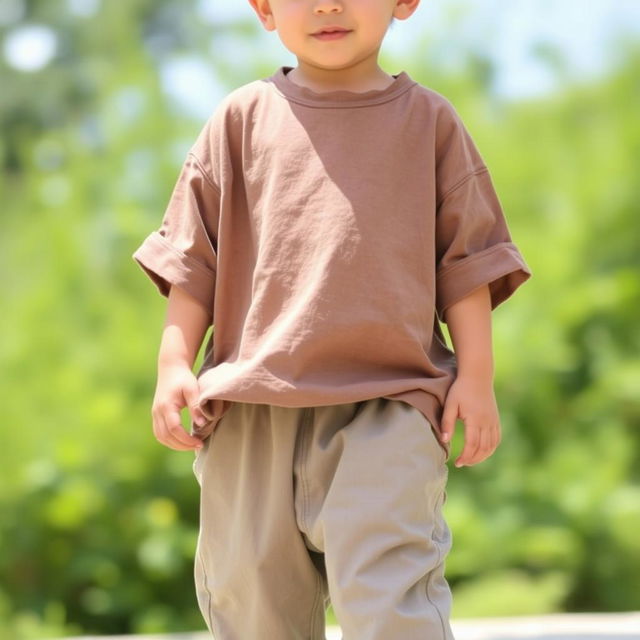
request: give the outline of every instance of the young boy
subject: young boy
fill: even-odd
[[[456,466],[477,464],[493,453],[501,437],[494,391],[490,313],[531,275],[510,236],[488,170],[453,106],[443,96],[413,81],[406,72],[388,76],[377,64],[379,48],[392,18],[409,19],[420,0],[249,0],[265,28],[275,31],[297,58],[298,67],[280,67],[273,75],[241,86],[220,102],[188,153],[160,228],[146,238],[133,256],[169,302],[158,362],[158,382],[152,410],[154,436],[175,450],[195,449],[194,472],[201,488],[200,527],[195,564],[197,603],[216,640],[318,640],[324,637],[324,612],[331,601],[346,640],[450,639],[451,593],[443,571],[452,536],[443,516],[451,439],[457,417],[465,422],[465,444]],[[208,326],[212,326],[201,371],[193,375],[193,364]],[[182,428],[179,411],[187,405],[192,418],[191,433]],[[439,322],[448,324],[454,351],[447,348]]]

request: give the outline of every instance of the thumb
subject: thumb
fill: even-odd
[[[450,394],[445,401],[444,411],[441,422],[442,440],[445,442],[449,442],[452,438],[455,430],[455,426],[458,415],[458,407],[457,403],[453,397]]]
[[[198,403],[200,390],[197,380],[194,375],[191,381],[185,384],[183,390],[183,394],[191,416],[194,422],[199,426],[203,426],[207,421],[206,417],[198,407]]]

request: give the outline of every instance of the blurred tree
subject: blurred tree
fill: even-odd
[[[156,353],[166,303],[139,273],[130,255],[145,235],[158,224],[186,152],[205,120],[188,112],[166,91],[166,66],[185,53],[202,60],[219,86],[230,88],[273,71],[266,56],[245,65],[223,61],[220,53],[230,42],[252,42],[261,28],[256,22],[226,23],[205,20],[197,0],[66,1],[6,0],[0,7],[0,39],[6,56],[0,62],[0,182],[3,229],[0,239],[0,267],[5,275],[0,331],[0,399],[3,406],[0,499],[0,639],[35,638],[62,633],[160,632],[204,628],[193,593],[192,558],[197,533],[198,492],[191,470],[192,455],[164,449],[152,437],[150,413]],[[454,591],[454,616],[515,614],[570,610],[626,610],[640,607],[640,546],[634,533],[640,523],[639,453],[640,379],[638,312],[640,301],[637,168],[640,154],[640,126],[637,120],[639,51],[629,46],[616,73],[589,85],[568,84],[556,96],[510,104],[491,95],[493,68],[480,54],[468,51],[462,73],[454,74],[424,62],[436,58],[425,39],[410,74],[451,99],[468,124],[490,168],[516,240],[535,274],[516,299],[494,314],[498,393],[503,419],[503,444],[481,465],[451,473],[445,512],[455,537],[447,568]],[[25,29],[39,25],[50,31],[56,44],[51,60],[29,71],[15,67],[20,47],[34,48]],[[461,424],[452,447],[462,448]]]

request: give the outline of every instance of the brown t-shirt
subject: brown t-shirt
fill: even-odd
[[[440,94],[417,83],[403,70],[387,88],[355,93],[344,89],[321,93],[296,84],[285,75],[292,67],[282,66],[272,75],[236,88],[219,103],[188,153],[159,229],[150,233],[132,256],[166,297],[172,284],[187,290],[211,315],[212,330],[199,373],[200,406],[210,421],[202,429],[192,424],[192,432],[206,438],[233,401],[297,407],[347,403],[378,397],[402,400],[418,408],[439,432],[444,399],[455,376],[455,356],[446,344],[439,324],[445,309],[484,284],[489,284],[493,309],[507,298],[531,275],[511,237],[487,168],[454,107]]]

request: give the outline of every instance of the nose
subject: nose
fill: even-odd
[[[341,12],[342,10],[341,2],[334,0],[317,0],[314,5],[314,13],[326,13]]]

